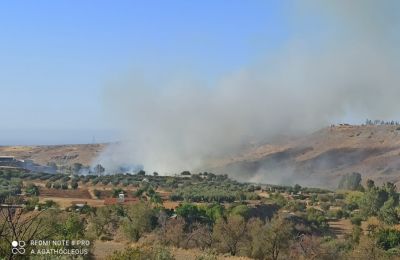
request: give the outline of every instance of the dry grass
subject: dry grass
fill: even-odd
[[[338,220],[330,221],[328,223],[331,230],[337,237],[339,239],[343,239],[346,235],[350,235],[352,233],[352,229],[353,227],[350,220],[348,219],[342,219]]]
[[[69,198],[46,196],[39,196],[39,202],[42,203],[46,201],[47,200],[51,200],[57,203],[62,208],[66,208],[72,206],[72,202],[75,201],[84,201],[88,203],[86,204],[92,207],[100,207],[104,206],[104,200],[90,199]]]
[[[61,189],[57,189],[40,187],[39,189],[40,191],[40,195],[44,197],[54,197],[65,198],[84,199],[92,199],[92,197],[88,191],[87,189],[75,189],[77,190],[71,189],[65,190]]]
[[[63,145],[41,146],[0,146],[0,155],[14,156],[19,159],[29,159],[33,160],[37,163],[44,165],[49,161],[53,161],[59,164],[66,164],[70,165],[74,163],[81,163],[85,165],[90,165],[93,160],[99,156],[101,152],[106,148],[106,144],[80,144],[78,145]]]
[[[163,201],[163,207],[167,209],[174,209],[179,206],[179,204],[182,202],[178,202],[166,200],[167,201]]]
[[[93,252],[95,259],[106,259],[107,256],[111,254],[115,251],[122,250],[130,246],[138,246],[142,245],[138,243],[133,243],[129,244],[125,242],[105,241],[95,241],[94,243]],[[171,252],[176,260],[194,260],[201,256],[206,253],[200,250],[196,249],[191,249],[171,248]],[[239,257],[227,255],[221,255],[217,257],[217,259],[236,260],[246,260],[250,258],[244,257]]]
[[[99,240],[94,242],[93,252],[95,260],[96,259],[100,259],[98,260],[106,259],[107,256],[112,254],[114,251],[118,251],[123,250],[128,246],[128,244],[120,242],[110,241],[99,241]]]

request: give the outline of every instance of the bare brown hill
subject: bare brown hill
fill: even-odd
[[[344,174],[352,172],[360,172],[365,182],[369,177],[379,183],[390,181],[395,182],[400,188],[400,127],[393,125],[368,125],[358,126],[344,125],[342,126],[328,127],[301,138],[293,138],[278,142],[261,145],[255,145],[228,158],[216,160],[207,169],[213,172],[229,174],[241,181],[249,181],[292,185],[297,183],[306,186],[316,186],[332,188],[336,188],[340,177]],[[14,156],[19,159],[31,159],[40,164],[45,164],[52,161],[62,165],[70,165],[76,162],[88,165],[105,149],[106,144],[84,144],[80,145],[26,146],[0,147],[0,155]]]
[[[390,181],[397,183],[398,188],[400,184],[400,127],[393,125],[366,125],[360,126],[342,125],[322,129],[309,135],[277,145],[266,144],[249,150],[239,156],[220,161],[210,169],[223,173],[233,173],[239,180],[261,181],[266,183],[311,185],[332,188],[336,188],[341,175],[351,172],[360,172],[365,182],[369,177],[379,183]]]
[[[54,162],[60,165],[70,165],[74,163],[81,163],[84,165],[90,165],[93,160],[103,151],[107,144],[78,144],[74,145],[62,145],[40,146],[0,146],[0,156],[13,156],[19,159],[30,159],[34,161],[39,164],[45,165],[49,162]]]

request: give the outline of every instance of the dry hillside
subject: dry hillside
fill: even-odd
[[[70,165],[74,163],[81,163],[84,165],[88,165],[102,152],[106,145],[104,144],[79,144],[75,145],[63,145],[41,146],[0,146],[0,156],[13,156],[19,159],[29,159],[33,160],[37,163],[44,165],[48,162],[55,162],[61,165]]]
[[[387,181],[395,182],[400,188],[400,127],[393,125],[378,125],[350,126],[344,125],[342,126],[328,127],[301,138],[293,139],[288,139],[279,143],[259,145],[255,145],[237,155],[214,162],[208,169],[217,173],[224,173],[231,174],[239,180],[292,185],[296,183],[307,186],[316,186],[336,188],[341,175],[352,172],[362,173],[364,182],[369,177],[380,183]],[[0,147],[0,155],[10,155],[22,159],[31,159],[38,163],[43,164],[53,161],[59,164],[70,165],[76,162],[88,165],[105,149],[106,144],[87,144],[83,145],[30,146]]]
[[[335,188],[341,175],[351,172],[358,172],[362,174],[364,182],[367,178],[373,179],[379,183],[391,181],[400,186],[400,127],[393,125],[383,125],[375,126],[371,125],[357,126],[344,125],[325,128],[304,137],[288,141],[278,145],[267,144],[248,150],[240,156],[223,161],[210,169],[225,173],[232,172],[240,179],[286,184],[299,183],[303,185],[310,185]]]

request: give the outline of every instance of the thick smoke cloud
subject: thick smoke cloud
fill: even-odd
[[[195,78],[191,80],[176,78],[154,84],[134,76],[109,86],[105,95],[107,110],[114,124],[120,128],[122,134],[121,143],[112,146],[97,160],[107,167],[125,163],[142,164],[147,171],[157,170],[161,174],[175,173],[187,169],[201,169],[210,160],[234,154],[247,144],[274,140],[275,136],[285,134],[297,134],[315,130],[349,114],[360,119],[367,117],[385,119],[395,117],[400,105],[400,73],[398,43],[399,22],[393,14],[400,8],[396,1],[310,1],[294,6],[288,12],[293,31],[291,39],[275,54],[266,56],[263,60],[221,77],[212,87],[201,86]]]

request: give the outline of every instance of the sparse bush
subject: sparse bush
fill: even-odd
[[[138,241],[141,236],[146,232],[148,232],[152,230],[157,222],[157,218],[156,217],[155,212],[149,204],[141,202],[142,203],[135,204],[128,207],[125,212],[125,217],[122,222],[122,230],[128,239],[134,241]]]
[[[330,211],[332,212],[332,216],[337,219],[339,219],[343,218],[344,214],[342,210],[340,209],[338,210]]]
[[[226,220],[222,218],[218,219],[214,227],[213,236],[216,242],[216,246],[218,250],[223,253],[230,253],[231,255],[235,255],[239,253],[239,249],[245,241],[246,227],[246,222],[244,218],[240,216],[236,215],[237,216],[229,216]]]
[[[122,190],[124,189],[118,188],[114,188],[112,192],[112,197],[116,198],[119,197],[120,192],[121,193],[126,194],[126,191]]]
[[[39,194],[39,188],[35,185],[31,183],[29,184],[28,185],[25,190],[26,194],[32,196],[38,196]]]
[[[320,206],[322,210],[327,211],[329,210],[330,206],[330,204],[328,203],[320,203]]]
[[[71,181],[71,188],[73,189],[77,189],[78,187],[78,182],[76,181]]]
[[[93,190],[94,195],[98,198],[100,198],[101,194],[101,191],[100,191],[96,189]]]
[[[45,204],[42,204],[42,208],[46,209],[51,208],[57,208],[60,206],[57,203],[52,200],[47,200],[43,203]]]
[[[355,215],[357,216],[353,216],[351,219],[351,223],[354,225],[360,226],[362,221],[363,220],[361,216]]]
[[[306,206],[305,203],[303,203],[298,201],[292,200],[294,201],[289,201],[285,207],[288,210],[294,212],[298,211],[303,212],[306,210]]]
[[[66,182],[62,182],[61,185],[61,189],[66,190],[68,189],[68,183]]]
[[[25,210],[30,211],[34,210],[36,205],[40,204],[39,203],[39,201],[38,197],[32,197],[34,198],[29,198],[25,204]]]

